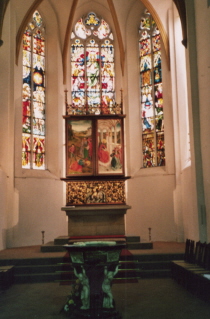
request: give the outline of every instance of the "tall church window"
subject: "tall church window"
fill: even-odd
[[[163,99],[162,76],[161,39],[161,34],[154,20],[148,11],[146,10],[141,18],[139,34],[140,34],[139,41],[140,67],[140,87],[142,128],[143,167],[165,166],[165,154],[164,131],[164,118]]]
[[[95,13],[91,12],[77,21],[71,35],[71,46],[70,50],[71,62],[71,105],[67,101],[67,90],[66,93],[66,114],[62,117],[65,119],[66,131],[66,176],[65,180],[67,184],[67,205],[112,204],[125,204],[125,190],[124,143],[124,116],[122,110],[122,95],[120,104],[116,104],[115,95],[114,44],[113,35],[109,25],[103,18],[99,18]]]
[[[22,105],[22,168],[31,169],[45,169],[45,93],[45,42],[44,31],[45,31],[42,18],[38,11],[35,11],[30,22],[28,24],[23,35],[23,57],[22,66],[23,70]]]
[[[115,114],[116,112],[114,108],[115,96],[115,83],[114,60],[114,56],[113,35],[107,22],[103,19],[98,19],[95,13],[91,12],[84,19],[82,18],[77,22],[71,36],[73,42],[71,46],[71,84],[72,106],[71,113],[80,115],[95,114]]]

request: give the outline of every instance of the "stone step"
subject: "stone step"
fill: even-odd
[[[67,250],[62,246],[64,245],[55,245],[54,242],[49,242],[43,245],[41,245],[41,252],[63,252]]]
[[[0,260],[0,264],[1,266],[5,266],[14,265],[15,267],[18,266],[28,266],[47,265],[56,265],[59,263],[63,262],[64,258],[62,257],[52,257],[44,258],[44,255],[43,258],[24,258],[16,259],[18,258],[12,259],[2,259]]]
[[[60,263],[51,265],[52,264],[44,265],[34,265],[16,266],[14,273],[14,283],[19,283],[48,282],[59,281],[61,282],[70,281],[74,282],[76,278],[71,263],[67,261],[63,262],[61,258]],[[164,261],[147,261],[143,262],[136,260],[130,260],[126,261],[122,260],[120,263],[119,270],[115,277],[115,283],[118,280],[125,279],[154,278],[169,277],[171,273],[170,263],[168,260]]]
[[[134,242],[127,242],[127,249],[132,250],[136,250],[149,249],[153,249],[153,243],[151,242],[146,243]]]
[[[14,282],[15,284],[30,283],[34,283],[49,282],[53,282],[57,280],[60,280],[60,274],[52,272],[53,273],[41,273],[35,274],[15,275],[14,278]]]
[[[49,242],[41,246],[41,252],[59,252],[66,251],[64,247],[63,246],[68,243],[67,239],[63,238],[58,238],[53,241],[55,242]],[[126,239],[126,241],[127,249],[132,250],[152,249],[153,249],[153,243],[151,242],[145,243],[141,243],[138,241],[133,242],[135,241],[133,240],[138,240],[139,236],[138,238],[131,237],[133,238],[127,240],[127,236]],[[109,240],[111,240],[110,238]],[[59,243],[61,244],[58,244]]]
[[[55,264],[53,265],[34,265],[16,266],[15,269],[15,275],[25,275],[30,274],[47,273],[52,273],[57,272],[61,270],[62,270],[62,266],[58,265],[60,264]],[[70,269],[70,265],[68,265],[68,270]]]
[[[59,272],[43,273],[37,273],[15,274],[14,277],[14,281],[13,279],[14,284],[30,283],[51,282],[57,281],[59,282],[63,282],[68,281],[75,282],[76,278],[73,272],[73,271],[66,272],[58,271]],[[136,279],[153,278],[157,278],[170,277],[171,273],[170,269],[157,269],[143,270],[139,270],[127,269],[126,271],[124,270],[119,270],[115,277],[114,278],[116,284],[118,280],[125,279]]]
[[[140,242],[140,236],[126,236],[126,241],[127,243],[136,242]]]

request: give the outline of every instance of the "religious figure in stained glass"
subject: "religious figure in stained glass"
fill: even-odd
[[[23,70],[22,105],[22,168],[45,169],[45,45],[44,30],[42,18],[38,11],[35,11],[31,20],[28,24],[23,35],[23,61],[22,59]]]
[[[163,100],[162,77],[161,39],[161,36],[158,28],[154,20],[147,9],[145,12],[141,20],[140,25],[139,51],[140,61],[141,105],[142,129],[142,140],[143,162],[143,167],[165,166],[165,154],[164,131],[164,119]]]

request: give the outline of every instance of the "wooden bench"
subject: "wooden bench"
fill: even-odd
[[[186,239],[185,251],[184,260],[175,260],[171,262],[171,266],[172,276],[176,281],[191,291],[198,296],[202,297],[206,299],[210,297],[210,244],[202,243],[199,241],[195,243],[193,240]]]
[[[0,266],[0,290],[4,290],[8,288],[13,284],[14,280],[14,266]]]

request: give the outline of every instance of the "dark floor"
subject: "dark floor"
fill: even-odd
[[[177,284],[174,280],[168,278],[166,279],[141,279],[138,283],[120,284],[114,284],[112,288],[117,310],[121,313],[123,319],[210,319],[210,302],[205,302],[197,298],[189,292]],[[65,314],[60,312],[70,291],[70,286],[57,283],[36,283],[32,284],[18,284],[14,285],[7,290],[0,294],[0,319],[41,319],[66,318]]]
[[[112,290],[114,297],[117,309],[122,316],[122,319],[210,319],[210,302],[202,301],[179,285],[173,279],[167,278],[165,279],[141,279],[136,283],[121,283],[113,284]],[[0,293],[0,319],[40,319],[67,318],[65,314],[61,311],[67,299],[67,297],[71,289],[71,285],[61,285],[57,282],[53,283],[14,284],[8,289]],[[61,257],[65,254],[64,252],[58,253],[40,253],[40,246],[33,246],[31,247],[24,247],[7,249],[0,251],[0,259],[31,258],[38,258]],[[132,250],[132,254],[151,254],[184,253],[185,243],[176,243],[154,242],[152,250],[140,250],[136,251]]]

